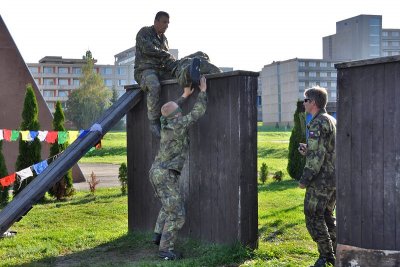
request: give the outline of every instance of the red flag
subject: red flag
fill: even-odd
[[[14,173],[12,174],[7,176],[0,179],[0,184],[4,187],[6,187],[10,185],[15,182],[15,179],[16,173]]]

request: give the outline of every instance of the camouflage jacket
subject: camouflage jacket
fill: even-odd
[[[160,145],[160,149],[153,164],[153,168],[157,165],[161,166],[162,168],[175,170],[181,172],[186,158],[189,146],[189,137],[188,130],[190,126],[202,116],[203,116],[206,110],[207,100],[207,96],[205,92],[200,92],[196,102],[191,112],[184,116],[168,119],[167,124],[162,126]],[[183,102],[184,98],[180,98],[177,102],[180,106]]]
[[[175,66],[175,58],[167,51],[169,50],[168,41],[165,35],[163,33],[159,38],[153,26],[144,27],[137,33],[136,38],[136,47],[134,68],[135,70],[135,76],[140,72],[146,69],[152,69],[159,70],[164,68],[171,69]]]
[[[307,146],[308,148],[306,156],[306,161],[302,176],[299,182],[307,187],[324,188],[329,188],[333,189],[336,187],[335,168],[336,155],[335,154],[336,124],[336,119],[326,113],[326,109],[321,109],[312,119],[307,126],[309,133],[307,141]]]

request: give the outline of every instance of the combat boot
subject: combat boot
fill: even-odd
[[[160,243],[161,238],[162,234],[158,233],[154,233],[152,240],[153,243],[157,245],[161,244]]]
[[[153,134],[155,136],[159,138],[160,138],[160,133],[161,129],[160,120],[156,119],[158,120],[154,120],[150,121],[150,130]]]
[[[321,258],[318,258],[314,265],[309,267],[321,267],[330,266],[334,266],[335,262],[335,260],[333,259],[329,259],[328,261],[328,259],[324,257],[319,257]]]
[[[183,258],[182,254],[176,251],[172,250],[167,250],[169,251],[159,251],[159,257],[165,260],[176,260],[181,259]]]
[[[189,73],[192,84],[192,88],[195,88],[199,86],[200,82],[200,68],[201,60],[198,58],[193,58],[189,69]]]

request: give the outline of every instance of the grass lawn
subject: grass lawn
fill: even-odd
[[[282,182],[274,182],[270,176],[264,185],[260,184],[258,192],[259,234],[259,247],[253,251],[248,250],[239,245],[230,246],[212,245],[192,240],[179,240],[177,249],[183,251],[186,259],[175,262],[159,261],[155,255],[157,248],[148,242],[152,233],[127,233],[127,197],[120,195],[120,188],[98,189],[94,196],[84,191],[79,193],[70,200],[63,202],[48,201],[37,205],[19,222],[13,225],[12,229],[18,231],[17,237],[0,239],[0,266],[191,266],[308,266],[314,262],[318,255],[315,244],[308,235],[305,225],[302,205],[305,192],[297,187],[297,183],[289,178],[286,171],[288,142],[291,132],[266,131],[265,127],[259,127],[258,142],[258,167],[264,162],[269,166],[270,173],[280,170],[285,174]],[[80,162],[100,162],[117,163],[126,162],[125,133],[108,133],[103,140],[103,148],[89,153]]]

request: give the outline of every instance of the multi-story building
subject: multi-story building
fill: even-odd
[[[360,15],[351,18],[336,22],[336,34],[324,37],[323,38],[323,59],[328,60],[348,61],[396,55],[400,55],[400,29],[382,29],[382,16],[378,15]]]
[[[329,96],[329,101],[336,101],[337,73],[334,67],[335,62],[318,59],[302,59],[297,58],[289,60],[275,62],[265,66],[260,73],[260,78],[262,86],[262,118],[264,125],[293,126],[293,115],[296,108],[296,104],[299,99],[303,99],[303,95],[306,88],[316,85],[327,88]]]
[[[295,111],[297,101],[303,99],[304,90],[314,85],[319,85],[328,89],[329,100],[334,108],[336,105],[336,99],[337,91],[336,86],[337,78],[336,70],[333,64],[343,61],[358,60],[385,56],[400,55],[400,29],[382,29],[382,16],[378,15],[360,15],[336,23],[336,34],[323,37],[323,59],[293,59],[282,61],[278,61],[265,66],[260,73],[260,77],[262,90],[262,119],[264,124],[269,125],[274,125],[278,124],[280,126],[293,125],[293,115]]]
[[[72,90],[79,88],[80,84],[80,79],[82,75],[82,66],[87,62],[83,59],[67,59],[57,56],[46,56],[39,61],[39,63],[29,63],[27,64],[31,73],[35,80],[50,110],[54,113],[56,101],[60,101],[63,108],[64,108],[69,95]],[[120,96],[124,91],[124,86],[128,84],[134,83],[133,71],[133,67],[129,65],[94,65],[94,71],[102,76],[104,80],[104,84],[110,89],[115,88]]]

